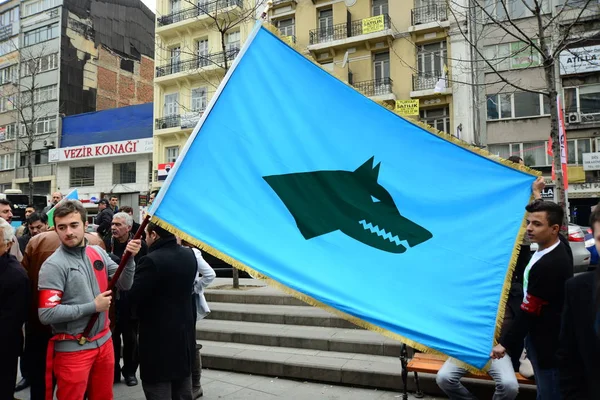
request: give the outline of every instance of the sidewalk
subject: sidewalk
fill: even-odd
[[[254,400],[287,399],[304,400],[393,400],[402,398],[401,393],[395,392],[355,388],[317,383],[313,383],[235,373],[225,371],[209,370],[204,369],[202,373],[202,381],[204,392],[202,399],[210,400],[219,399],[233,400],[237,399]],[[144,400],[145,398],[140,382],[136,387],[128,387],[123,383],[115,384],[114,389],[114,400]],[[29,389],[14,394],[16,399],[29,399]],[[425,400],[435,400],[440,398],[426,396]],[[409,396],[409,399],[414,400],[415,396]]]

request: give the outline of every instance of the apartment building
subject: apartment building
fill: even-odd
[[[546,2],[544,12],[548,17],[556,17],[556,26],[546,32],[551,43],[564,37],[565,28],[576,22],[567,38],[568,48],[561,52],[555,70],[558,77],[557,88],[563,99],[563,109],[566,121],[568,157],[569,204],[571,221],[587,226],[591,209],[600,199],[600,165],[593,164],[593,157],[600,155],[600,64],[597,60],[600,55],[600,6],[598,1],[558,0],[551,2]],[[484,118],[488,147],[491,152],[506,158],[511,155],[517,155],[523,158],[526,164],[541,171],[547,179],[548,187],[545,194],[548,199],[554,199],[554,188],[551,178],[552,157],[548,155],[548,140],[550,133],[550,106],[546,96],[517,89],[500,81],[497,74],[488,69],[485,74],[486,114]],[[546,91],[546,81],[539,54],[523,43],[512,39],[495,24],[481,27],[485,30],[482,46],[486,59],[493,60],[494,67],[508,80],[525,89]],[[499,5],[492,9],[493,15],[501,19],[511,18],[520,29],[530,37],[535,37],[539,33],[536,19],[520,1],[508,8],[509,14]]]
[[[474,142],[473,113],[472,72],[450,57],[454,47],[461,58],[470,54],[461,36],[454,32],[456,24],[451,23],[445,1],[420,0],[408,1],[374,0],[274,0],[266,17],[296,49],[315,60],[334,75],[374,100],[395,106],[397,100],[416,100],[419,104],[419,114],[412,117],[469,142]],[[173,163],[224,75],[226,61],[229,66],[253,26],[255,15],[243,11],[256,6],[256,1],[238,0],[204,0],[198,6],[181,0],[159,0],[157,4],[157,32],[155,94],[155,149],[154,162],[157,167],[155,185],[159,187],[167,169]],[[221,34],[215,29],[215,18],[229,18],[236,14],[248,18],[222,37],[226,47],[224,53],[221,42]],[[457,96],[463,100],[460,108],[454,107]],[[456,69],[458,84],[452,78]]]
[[[15,165],[15,140],[17,129],[17,111],[13,106],[12,100],[18,92],[19,64],[20,1],[16,0],[0,3],[0,192],[11,188]]]
[[[10,147],[13,157],[9,153],[3,160],[0,154],[0,167],[9,166],[6,171],[12,169],[12,175],[0,172],[0,183],[26,191],[28,187],[28,155],[23,140],[15,140],[17,134],[24,139],[27,124],[35,133],[32,156],[34,189],[35,194],[48,194],[56,189],[56,165],[49,160],[49,151],[59,146],[60,117],[108,108],[146,103],[153,101],[152,78],[154,51],[154,14],[139,0],[106,0],[101,2],[88,0],[27,0],[13,3],[19,6],[17,26],[13,21],[11,44],[17,55],[13,57],[16,68],[16,79],[12,85],[20,104],[21,116],[13,117],[9,125],[3,123],[6,119],[0,110],[0,127],[5,126],[6,134],[0,148]],[[3,24],[0,33],[6,31]]]

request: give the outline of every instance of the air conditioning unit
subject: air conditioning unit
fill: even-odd
[[[50,140],[44,140],[43,144],[44,146],[45,147],[50,148],[54,148],[55,146],[55,142]]]
[[[567,113],[567,124],[577,124],[581,122],[581,117],[579,113],[577,112]]]

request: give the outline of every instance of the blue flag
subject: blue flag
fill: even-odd
[[[490,159],[482,152],[413,124],[367,98],[305,58],[264,27],[257,25],[219,88],[183,150],[149,212],[155,222],[241,269],[251,270],[282,285],[306,302],[335,310],[360,325],[398,339],[418,349],[445,353],[479,369],[485,366],[504,314],[501,299],[508,294],[511,267],[516,260],[515,245],[522,239],[524,214],[535,176]]]

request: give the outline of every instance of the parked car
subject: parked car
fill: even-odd
[[[568,239],[573,255],[574,273],[587,272],[590,264],[591,255],[586,246],[586,234],[581,226],[574,224],[569,224],[568,231]],[[537,243],[532,243],[531,250],[533,252],[537,251],[538,247]]]

